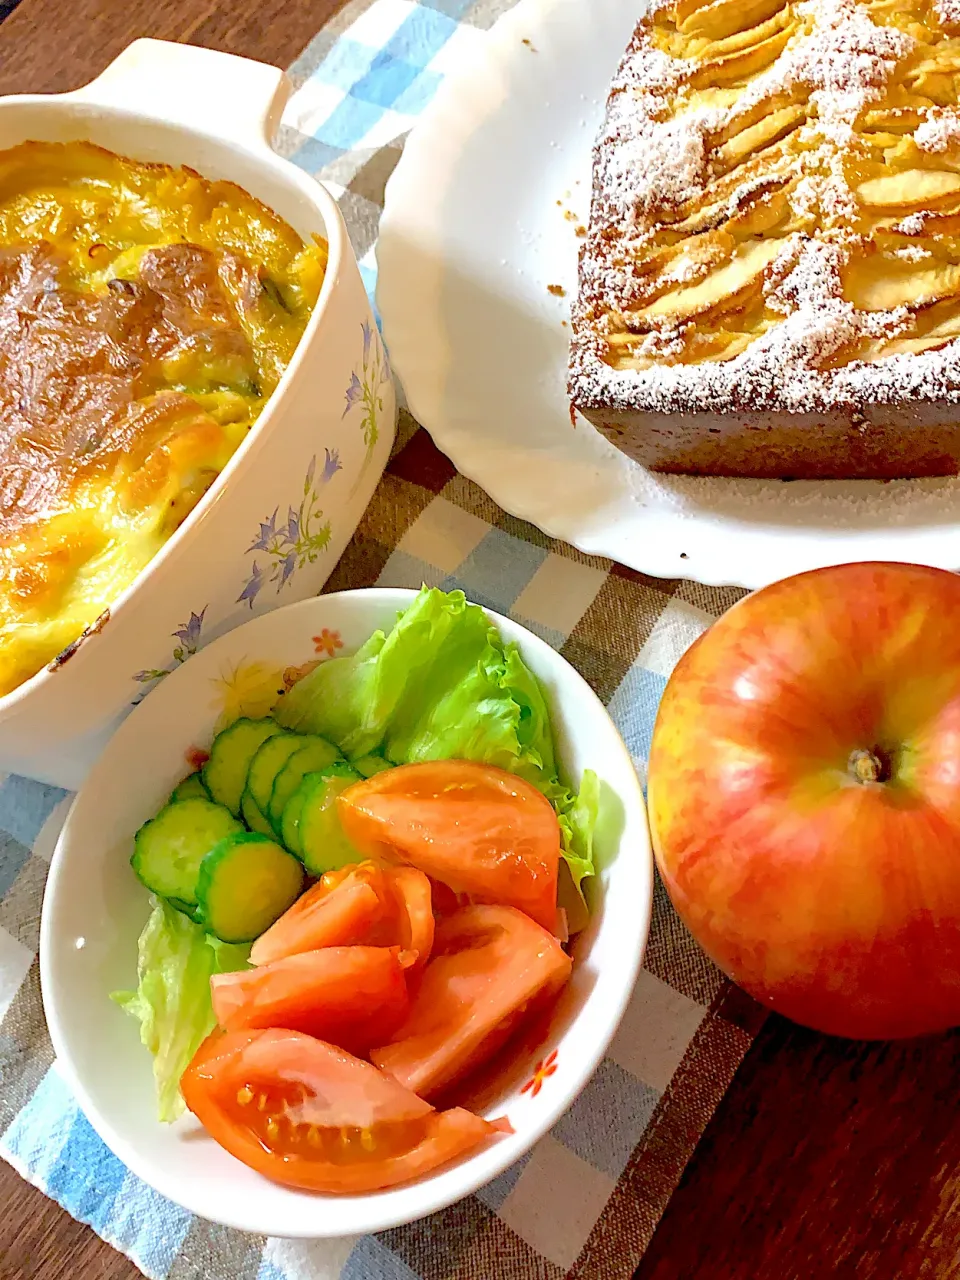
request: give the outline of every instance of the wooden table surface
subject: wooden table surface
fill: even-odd
[[[639,1269],[635,1280],[811,1280],[820,1276],[880,1280],[960,1276],[960,1033],[899,1045],[868,1045],[826,1039],[771,1017],[757,1038],[695,1154]],[[0,93],[67,90],[89,80],[137,35],[184,40],[287,65],[341,4],[341,0],[22,0],[0,0]],[[139,1271],[26,1183],[0,1160],[0,1280],[138,1280]]]

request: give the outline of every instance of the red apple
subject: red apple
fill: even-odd
[[[668,683],[656,721],[649,764],[648,801],[655,852],[663,880],[682,919],[717,965],[761,1001],[798,1022],[828,1033],[867,1038],[899,1037],[944,1029],[960,1023],[960,577],[944,571],[903,564],[867,563],[828,568],[789,578],[743,599],[686,652]]]

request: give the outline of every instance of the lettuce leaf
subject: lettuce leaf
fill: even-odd
[[[516,644],[509,644],[505,650],[503,686],[520,710],[518,737],[520,745],[519,768],[513,771],[520,772],[531,766],[539,771],[543,778],[556,779],[557,775],[554,744],[547,706],[539,682],[523,661]],[[531,777],[531,781],[540,785],[536,777]]]
[[[185,1109],[179,1090],[179,1080],[203,1039],[215,1026],[210,994],[211,974],[232,971],[246,967],[250,946],[229,944],[207,936],[202,927],[164,901],[153,898],[154,907],[138,942],[138,989],[112,993],[111,999],[140,1022],[141,1041],[153,1055],[159,1120],[174,1122]]]
[[[547,706],[541,687],[514,644],[506,645],[479,605],[468,604],[463,592],[424,588],[386,636],[378,631],[356,655],[324,662],[281,697],[273,713],[283,727],[316,733],[333,740],[350,760],[378,751],[393,764],[456,758],[494,765],[523,777],[544,792],[559,815],[564,856],[579,894],[582,880],[594,872],[593,835],[599,803],[599,786],[595,774],[585,773],[579,796],[560,782]]]
[[[558,815],[564,856],[569,868],[574,885],[582,897],[581,881],[595,872],[593,840],[600,809],[600,786],[598,776],[591,770],[584,770],[578,795],[558,782],[546,792]]]
[[[431,706],[449,687],[464,677],[479,662],[489,635],[498,637],[480,608],[467,605],[463,593],[423,589],[387,635],[377,631],[355,655],[323,662],[279,699],[273,712],[282,727],[319,734],[335,742],[350,760],[373,752],[384,745],[387,735],[401,740],[425,707]]]
[[[454,758],[481,761],[512,770],[520,752],[518,732],[520,709],[502,688],[502,656],[492,627],[467,665],[437,663],[432,675],[430,692],[426,698],[407,698],[403,716],[390,726],[385,743],[385,756],[395,764]]]
[[[384,705],[384,696],[380,687],[380,658],[386,638],[382,631],[376,631],[354,655],[322,662],[278,700],[272,714],[283,727],[298,732],[319,734],[334,742],[351,758],[358,758],[372,752],[382,739],[382,722],[392,708]]]

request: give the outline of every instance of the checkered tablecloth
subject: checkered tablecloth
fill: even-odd
[[[700,1135],[760,1024],[759,1007],[730,987],[691,942],[657,885],[651,937],[635,995],[610,1052],[573,1107],[525,1159],[475,1195],[420,1223],[361,1239],[303,1243],[245,1235],[200,1221],[158,1196],[125,1169],[92,1132],[58,1073],[42,1016],[37,958],[39,912],[46,869],[70,797],[48,786],[9,776],[0,783],[0,1153],[27,1178],[131,1258],[147,1275],[180,1280],[551,1280],[561,1277],[614,1280],[631,1275]],[[582,672],[609,707],[643,777],[656,706],[672,666],[695,637],[741,593],[660,581],[579,553],[502,512],[477,486],[462,477],[409,416],[402,413],[394,457],[357,532],[327,585],[329,590],[375,585],[455,587],[540,634]],[[368,288],[375,284],[374,246],[385,183],[400,156],[405,136],[451,66],[469,53],[510,0],[354,0],[318,35],[290,71],[297,86],[279,139],[282,151],[332,187],[345,214]]]

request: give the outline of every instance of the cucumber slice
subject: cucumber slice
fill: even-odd
[[[199,772],[194,772],[187,776],[175,787],[170,796],[168,802],[174,802],[181,799],[196,798],[210,799],[210,795],[204,785]]]
[[[360,775],[346,763],[335,763],[316,773],[307,775],[313,782],[303,802],[298,828],[301,858],[308,871],[318,876],[328,871],[362,860],[362,856],[345,836],[338,817],[336,799],[341,792],[360,779]]]
[[[239,815],[242,796],[251,762],[262,743],[283,731],[279,725],[270,718],[254,719],[243,717],[216,736],[211,747],[210,756],[202,768],[202,780],[212,798],[229,809],[235,816]]]
[[[299,862],[274,841],[256,833],[244,832],[228,836],[217,844],[201,862],[197,890],[201,919],[206,928],[224,942],[237,943],[253,941],[281,916],[299,895],[303,882],[303,869]]]
[[[246,781],[246,790],[252,797],[263,816],[267,814],[276,777],[292,755],[302,748],[303,742],[301,736],[287,731],[271,737],[262,743],[250,763]]]
[[[208,799],[193,797],[169,803],[136,832],[131,864],[137,876],[146,887],[160,896],[172,900],[179,909],[196,906],[199,868],[206,854],[225,837],[242,832],[242,826],[226,808]]]
[[[283,845],[298,858],[303,858],[299,835],[299,825],[304,804],[313,787],[312,775],[308,774],[287,802],[283,810],[280,834]]]
[[[340,752],[333,744],[322,738],[310,735],[300,737],[301,748],[291,755],[276,776],[268,807],[264,810],[277,834],[281,834],[283,814],[286,804],[299,786],[306,774],[318,770],[341,759]]]
[[[270,825],[249,789],[243,792],[241,803],[241,814],[244,821],[251,831],[273,839],[274,833]]]
[[[394,767],[394,766],[379,755],[371,754],[351,762],[352,767],[364,778],[369,778],[377,774]]]
[[[170,898],[165,900],[168,904],[180,912],[186,915],[196,923],[199,923],[199,908],[196,903],[192,904],[187,903],[175,898]]]

